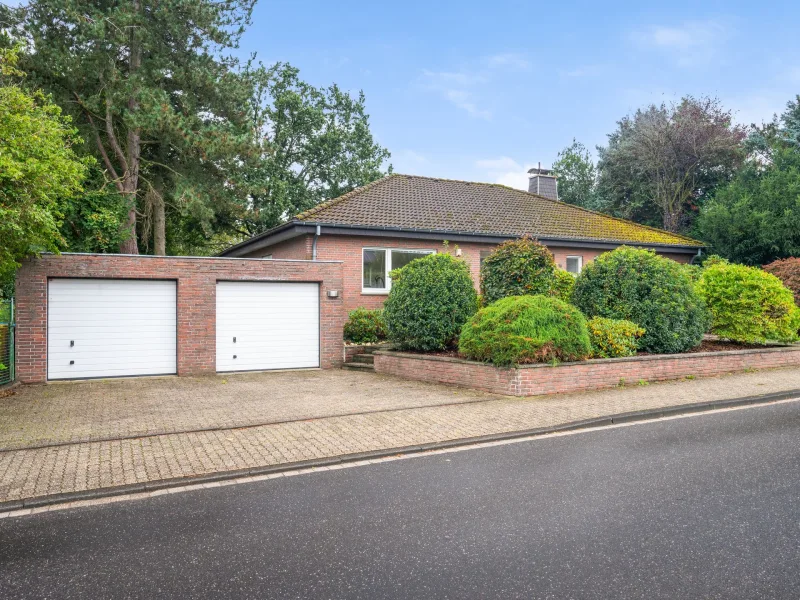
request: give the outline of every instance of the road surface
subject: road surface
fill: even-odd
[[[468,599],[472,598],[667,599],[799,598],[800,584],[800,401],[654,422],[258,482],[0,520],[0,598],[259,598]]]

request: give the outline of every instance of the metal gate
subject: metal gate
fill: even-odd
[[[0,386],[12,383],[15,377],[14,336],[15,323],[14,318],[14,302],[12,298],[11,300],[0,300]]]

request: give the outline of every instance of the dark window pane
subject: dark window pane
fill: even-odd
[[[409,263],[413,260],[424,256],[428,253],[402,251],[394,250],[392,252],[392,270],[401,268]]]
[[[363,289],[386,289],[386,250],[363,250]]]

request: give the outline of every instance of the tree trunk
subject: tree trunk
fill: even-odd
[[[128,130],[127,137],[127,169],[123,176],[123,189],[129,204],[128,215],[126,227],[130,235],[120,244],[120,252],[127,254],[138,254],[137,227],[137,214],[136,209],[140,163],[141,145],[141,131],[137,126]],[[141,65],[142,54],[140,45],[137,39],[137,32],[134,26],[130,34],[129,77],[134,77]],[[134,114],[138,108],[138,89],[132,89],[128,104],[128,111]],[[133,4],[134,9],[138,14],[140,7],[139,1],[135,0]]]
[[[136,202],[136,190],[134,189],[132,193],[126,189],[125,195],[129,202],[128,217],[122,231],[129,233],[128,237],[121,242],[119,250],[121,254],[139,254],[136,227],[137,223]]]
[[[160,256],[166,255],[165,212],[165,205],[163,197],[160,193],[154,193],[152,199],[153,203],[152,208],[153,230],[154,254]]]

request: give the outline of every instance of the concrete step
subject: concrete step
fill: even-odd
[[[352,363],[374,364],[374,355],[370,353],[365,353],[361,354],[357,354],[352,357]]]
[[[342,368],[351,370],[364,371],[374,371],[374,365],[372,364],[356,362],[351,362],[342,364]]]

